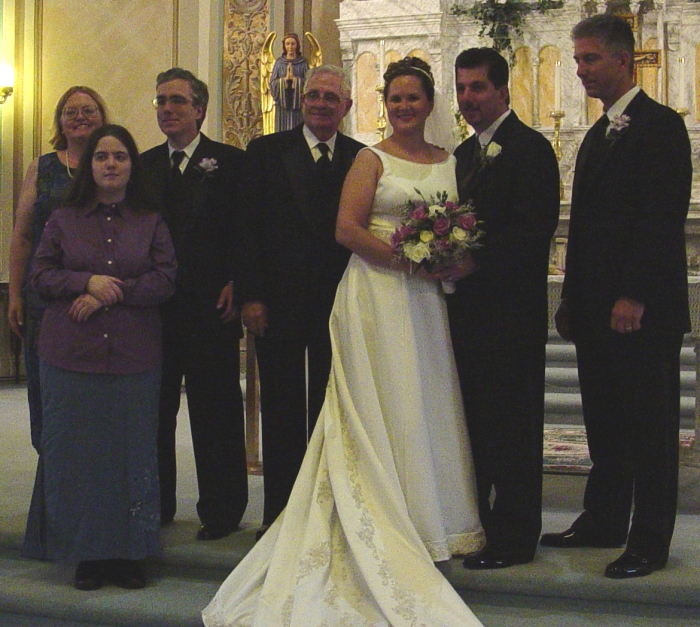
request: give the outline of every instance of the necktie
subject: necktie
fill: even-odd
[[[185,156],[185,151],[174,151],[171,156],[172,160],[172,166],[171,171],[174,177],[178,178],[182,176],[182,173],[180,169],[181,164]]]
[[[481,153],[482,149],[477,135],[474,142],[471,162],[470,167],[460,185],[460,194],[471,195],[472,190],[470,186],[481,166]]]
[[[317,144],[317,149],[321,152],[321,156],[319,158],[316,162],[316,166],[320,172],[327,172],[330,167],[331,163],[329,156],[330,149],[327,144],[322,142]]]

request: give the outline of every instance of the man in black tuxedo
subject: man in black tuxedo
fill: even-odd
[[[559,219],[559,169],[553,149],[544,137],[521,122],[509,106],[508,63],[495,49],[473,48],[462,52],[456,59],[456,89],[460,112],[476,132],[456,149],[458,185],[461,203],[471,199],[484,231],[483,248],[471,254],[457,274],[456,292],[447,297],[450,324],[474,460],[480,515],[488,543],[483,552],[464,561],[468,569],[494,569],[532,561],[541,530],[545,355],[548,327],[547,275],[551,240]]]
[[[597,15],[578,24],[573,31],[577,72],[589,96],[601,99],[605,113],[585,136],[578,155],[574,182],[565,279],[556,325],[561,335],[576,344],[585,425],[593,464],[586,487],[583,512],[568,531],[543,535],[541,545],[556,547],[614,547],[628,543],[622,556],[607,566],[605,575],[616,579],[646,575],[666,565],[675,519],[677,499],[680,396],[679,356],[684,332],[690,331],[684,228],[690,198],[692,170],[688,133],[680,115],[651,99],[633,83],[634,37],[627,21],[612,15]],[[630,528],[630,511],[634,501],[634,514]]]
[[[264,515],[260,536],[285,507],[305,453],[307,443],[323,403],[331,364],[331,350],[328,323],[337,287],[351,253],[335,242],[335,225],[341,189],[347,172],[362,144],[338,132],[338,127],[352,105],[349,86],[342,69],[332,66],[321,66],[308,73],[302,102],[303,124],[291,130],[261,137],[251,141],[247,149],[249,172],[246,188],[247,203],[246,230],[247,247],[245,281],[240,298],[243,302],[242,317],[247,329],[255,335],[260,375],[264,480]]]
[[[171,233],[179,265],[177,274],[175,295],[162,307],[163,329],[163,364],[158,451],[161,494],[161,522],[166,525],[173,520],[176,509],[176,471],[175,436],[183,376],[185,380],[199,491],[197,509],[202,525],[197,535],[198,540],[214,540],[228,535],[237,528],[247,506],[248,491],[242,395],[240,385],[239,345],[242,329],[233,297],[233,286],[238,270],[234,255],[239,249],[240,227],[235,223],[240,208],[245,156],[242,150],[210,140],[199,131],[206,114],[208,87],[187,70],[173,68],[157,76],[157,91],[154,103],[160,128],[167,137],[166,142],[142,154],[142,163],[162,203],[165,218]]]

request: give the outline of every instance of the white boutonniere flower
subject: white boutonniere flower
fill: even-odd
[[[203,179],[211,177],[218,168],[217,160],[214,158],[203,158],[194,168],[201,174]]]
[[[613,142],[621,137],[627,130],[631,121],[631,117],[625,114],[621,114],[614,117],[612,121],[610,121],[606,131],[606,139],[613,141]]]
[[[494,142],[490,142],[487,146],[482,148],[481,155],[481,167],[483,168],[489,165],[500,155],[502,151],[502,147],[498,143]]]

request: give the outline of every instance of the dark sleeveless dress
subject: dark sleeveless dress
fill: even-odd
[[[36,450],[40,451],[42,419],[38,348],[39,331],[45,304],[38,294],[25,285],[23,289],[25,318],[24,325],[24,345],[25,369],[27,379],[28,401],[30,413],[31,437],[32,444]],[[38,165],[37,190],[32,228],[32,248],[29,260],[30,265],[47,221],[53,209],[59,205],[65,196],[71,180],[66,167],[59,159],[56,151],[39,157]],[[24,277],[29,277],[29,267]]]

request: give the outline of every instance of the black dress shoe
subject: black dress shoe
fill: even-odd
[[[107,577],[110,582],[119,587],[127,589],[143,589],[146,585],[147,581],[144,560],[138,560],[116,559],[110,560],[107,569]]]
[[[619,548],[624,545],[624,541],[618,541],[605,535],[581,529],[570,528],[566,531],[558,533],[551,533],[543,534],[540,540],[540,546],[559,548],[580,548],[584,547],[595,548]]]
[[[641,553],[637,553],[627,549],[619,558],[608,565],[605,570],[605,576],[609,578],[618,579],[623,579],[646,576],[657,570],[664,568],[667,562],[668,557],[667,553],[652,555]]]
[[[77,566],[74,579],[74,587],[79,590],[86,591],[92,591],[100,589],[103,584],[103,561],[91,560],[93,561],[81,561]]]
[[[470,570],[483,570],[498,569],[531,562],[534,558],[530,556],[520,555],[509,553],[502,553],[496,550],[490,550],[488,547],[475,555],[466,556],[463,563],[464,567]]]
[[[255,538],[256,542],[260,540],[263,537],[270,527],[270,525],[264,524],[256,531]]]
[[[237,529],[237,525],[234,525],[222,523],[204,523],[196,535],[197,540],[208,541],[217,540],[229,536],[233,531]]]

